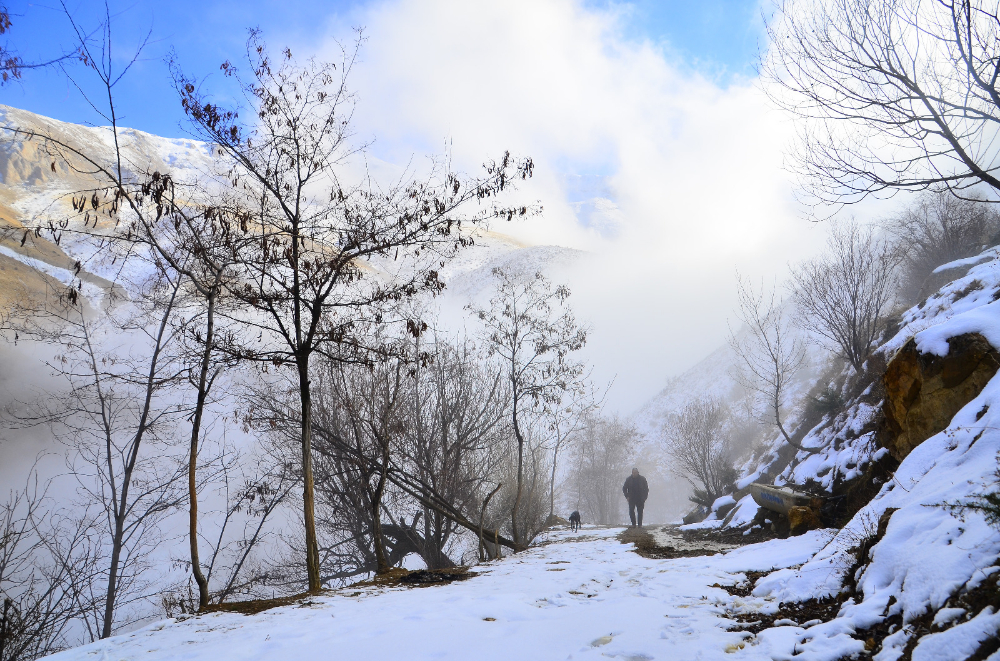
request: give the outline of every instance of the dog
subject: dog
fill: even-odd
[[[579,511],[575,511],[570,515],[569,520],[571,525],[571,529],[575,532],[579,530],[581,522],[581,517]]]

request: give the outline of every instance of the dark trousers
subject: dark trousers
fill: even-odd
[[[629,501],[629,513],[632,525],[636,525],[637,521],[636,510],[638,510],[638,524],[641,528],[643,515],[644,501],[636,502]]]

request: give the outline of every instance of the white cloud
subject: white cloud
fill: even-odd
[[[517,225],[497,225],[493,228],[535,244],[557,244],[592,251],[593,259],[573,277],[575,307],[595,327],[587,353],[600,380],[618,376],[609,404],[628,413],[656,393],[669,376],[693,364],[723,341],[734,298],[734,269],[754,277],[784,277],[787,263],[814,253],[822,245],[824,230],[801,219],[792,201],[789,177],[782,169],[782,150],[790,136],[789,120],[772,108],[752,80],[722,88],[697,74],[679,69],[656,46],[624,40],[616,14],[585,9],[571,0],[510,0],[499,4],[457,0],[397,0],[366,9],[359,17],[368,39],[352,82],[361,99],[355,117],[361,134],[379,136],[373,151],[379,158],[404,164],[415,154],[440,152],[446,138],[451,141],[455,163],[468,172],[505,149],[533,157],[538,169],[525,194],[543,201],[544,217]]]

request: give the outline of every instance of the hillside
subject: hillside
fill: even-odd
[[[697,397],[717,399],[737,407],[746,395],[735,376],[735,371],[739,358],[728,343],[721,346],[686,371],[671,378],[664,388],[632,414],[632,418],[640,429],[649,435],[656,436],[671,414],[679,412],[684,405]],[[815,346],[806,355],[806,359],[788,387],[784,404],[794,415],[798,403],[815,384],[816,380],[823,371],[829,368],[831,358],[816,346],[816,338],[811,337],[800,329],[793,327],[794,340]],[[738,328],[736,334],[740,339],[747,334],[746,328]],[[793,418],[789,423],[796,424]]]
[[[756,480],[791,486],[825,499],[820,516],[824,525],[837,525],[830,543],[801,567],[777,572],[757,581],[752,595],[827,610],[814,627],[769,632],[769,640],[785,639],[785,654],[830,660],[871,653],[875,659],[1000,659],[1000,604],[997,587],[1000,534],[977,512],[960,508],[997,486],[1000,427],[993,419],[1000,392],[995,348],[1000,344],[1000,262],[995,248],[977,257],[938,268],[937,273],[950,273],[952,280],[902,316],[899,331],[869,359],[867,374],[840,373],[830,384],[845,402],[838,410],[811,416],[795,435],[807,451],[796,451],[777,439],[760,461],[744,467],[735,507],[729,505],[703,523],[685,527],[748,535],[771,532],[782,518],[758,507],[745,488]]]
[[[78,232],[83,227],[69,226],[58,246],[43,234],[39,236],[24,231],[47,227],[73,215],[69,199],[74,192],[94,188],[94,179],[72,170],[39,147],[39,141],[20,137],[0,143],[0,286],[0,307],[7,308],[16,300],[44,298],[51,289],[59,290],[80,278],[83,282],[85,299],[96,301],[120,273],[120,266],[102,262],[89,241]],[[581,252],[558,246],[529,246],[496,231],[477,229],[469,231],[474,244],[445,266],[439,274],[449,287],[448,295],[459,307],[488,287],[491,268],[510,264],[520,268],[545,270],[567,265],[577,259]],[[119,131],[127,172],[157,171],[168,173],[183,185],[193,183],[219,167],[206,143],[184,139],[168,139],[126,128]],[[47,134],[72,144],[99,161],[110,163],[114,155],[107,127],[87,127],[61,122],[0,104],[0,125]],[[74,270],[77,260],[83,265],[78,275]],[[378,272],[380,265],[374,261],[370,266]],[[97,235],[106,228],[96,225]]]

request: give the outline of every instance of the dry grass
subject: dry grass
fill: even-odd
[[[425,570],[408,570],[400,568],[393,568],[383,574],[376,575],[372,578],[352,584],[342,590],[355,590],[359,588],[382,587],[425,587],[444,584],[467,579],[478,575],[465,567],[456,567],[447,569]],[[229,612],[251,615],[279,607],[295,605],[302,607],[313,605],[313,598],[326,595],[333,595],[339,592],[331,590],[318,593],[305,593],[284,597],[211,604],[198,613]],[[361,592],[355,592],[349,596],[356,596]]]

